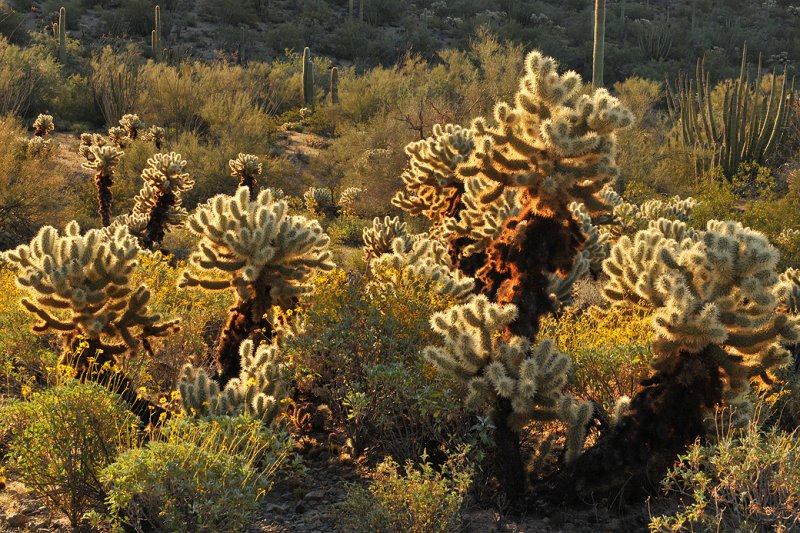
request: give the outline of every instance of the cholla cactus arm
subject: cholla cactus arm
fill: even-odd
[[[578,256],[572,268],[564,277],[557,274],[549,274],[550,284],[550,292],[554,309],[558,310],[573,304],[573,287],[575,282],[587,276],[590,272],[591,264],[587,257],[586,250]]]
[[[152,125],[145,131],[142,138],[147,141],[153,142],[156,150],[162,150],[166,137],[166,131],[163,127]]]
[[[581,230],[585,237],[583,248],[583,252],[584,258],[588,261],[590,269],[592,273],[599,273],[602,269],[602,263],[607,258],[610,250],[609,234],[601,233],[593,223],[591,218],[584,205],[574,202],[568,206],[574,217],[581,225]]]
[[[348,187],[341,193],[338,204],[339,211],[344,214],[350,214],[354,212],[356,202],[363,192],[363,189],[355,187]]]
[[[446,246],[437,240],[424,237],[414,240],[407,236],[403,236],[394,239],[392,243],[392,252],[381,255],[369,264],[373,279],[367,287],[367,291],[382,290],[397,290],[402,286],[423,282],[429,291],[456,301],[464,300],[473,293],[475,284],[474,280],[453,268]]]
[[[365,264],[369,265],[370,261],[386,253],[390,253],[393,251],[392,244],[395,239],[400,238],[406,238],[408,234],[406,223],[401,221],[399,217],[392,217],[386,216],[382,219],[376,216],[373,220],[372,226],[365,228],[362,232],[362,238],[364,243],[363,250],[363,257]]]
[[[251,201],[255,199],[258,193],[257,184],[259,178],[262,172],[262,164],[257,156],[249,154],[239,153],[237,159],[229,161],[229,166],[231,170],[231,175],[238,179],[240,188],[243,186],[249,188]]]
[[[323,215],[331,217],[336,216],[336,206],[331,191],[328,189],[314,187],[310,187],[304,194],[304,201],[307,210],[313,214],[318,216]]]
[[[142,243],[144,247],[151,249],[161,243],[168,227],[181,225],[187,214],[182,205],[182,194],[194,187],[194,181],[185,170],[187,163],[180,155],[174,152],[158,154],[147,160],[148,167],[143,170],[142,175],[144,182],[144,187],[135,200],[134,214],[146,214],[148,220],[147,225]]]
[[[293,308],[299,295],[308,290],[306,282],[316,269],[328,270],[333,268],[328,238],[318,223],[299,216],[289,216],[286,201],[274,201],[270,191],[262,190],[254,201],[250,201],[249,190],[240,186],[235,196],[218,195],[199,208],[187,221],[188,228],[201,237],[198,249],[191,258],[194,270],[216,275],[210,278],[199,277],[192,271],[184,271],[179,286],[197,286],[210,290],[219,290],[231,287],[235,289],[238,297],[223,331],[216,352],[216,360],[220,373],[220,380],[223,385],[238,375],[240,370],[238,348],[255,330],[263,328],[268,338],[272,329],[264,317],[275,305],[285,308]]]
[[[92,379],[109,379],[110,369],[101,367],[116,364],[115,355],[138,346],[141,339],[163,336],[174,330],[178,321],[165,321],[148,309],[150,294],[146,286],[132,287],[130,276],[137,263],[138,248],[136,239],[129,235],[125,226],[114,230],[90,230],[83,234],[74,220],[67,226],[63,235],[50,226],[42,228],[30,244],[21,246],[5,254],[5,258],[18,270],[17,284],[29,295],[21,301],[24,308],[41,320],[33,329],[38,332],[61,331],[64,341],[64,364],[71,364]],[[149,417],[150,412],[131,389],[121,393],[134,405],[140,415]],[[130,384],[126,377],[113,377],[114,385]],[[80,337],[87,339],[88,347],[77,351]],[[97,368],[92,369],[90,358],[94,358]]]
[[[794,315],[800,314],[800,270],[793,268],[789,268],[779,275],[779,283],[774,292],[779,301],[787,312]]]
[[[462,179],[456,174],[456,168],[469,158],[475,147],[472,130],[451,124],[443,126],[437,124],[433,128],[433,135],[426,139],[406,145],[405,151],[409,158],[409,167],[401,176],[406,190],[397,193],[392,201],[394,205],[414,215],[424,215],[436,224],[442,223],[446,218],[454,216],[457,212],[460,197],[464,189]]]
[[[649,220],[656,220],[663,218],[673,220],[677,220],[685,222],[689,220],[693,210],[698,204],[697,200],[691,197],[682,199],[678,196],[675,196],[666,201],[658,200],[649,200],[643,203],[639,209],[642,216]]]
[[[119,148],[124,148],[126,145],[129,139],[127,132],[123,127],[119,126],[115,126],[108,129],[108,138],[110,142]]]
[[[119,121],[119,125],[124,129],[128,138],[135,140],[138,138],[139,132],[145,128],[144,122],[135,114],[124,114]]]
[[[106,138],[99,134],[83,133],[80,137],[80,142],[78,152],[81,157],[85,158],[87,162],[91,163],[93,159],[92,148],[94,146],[100,147],[105,146],[110,143]]]
[[[179,386],[184,409],[188,414],[195,416],[233,416],[244,414],[269,425],[280,412],[281,402],[287,395],[285,384],[288,378],[287,366],[283,357],[276,346],[263,344],[254,349],[253,341],[245,340],[239,350],[241,369],[239,377],[229,381],[221,391],[217,382],[208,376],[205,370],[188,364],[182,369]]]
[[[48,134],[55,129],[53,116],[45,114],[39,114],[33,124],[34,132],[34,137],[47,137]]]
[[[111,204],[112,200],[111,187],[113,184],[113,178],[114,170],[125,153],[112,146],[99,146],[93,145],[88,147],[88,151],[87,162],[82,165],[85,168],[90,169],[95,171],[95,184],[97,191],[99,214],[102,226],[107,228],[111,223]]]
[[[548,339],[532,347],[526,339],[513,336],[504,341],[501,333],[516,317],[516,308],[512,305],[501,306],[490,302],[485,296],[480,295],[433,316],[431,322],[433,329],[443,337],[443,346],[427,346],[423,351],[424,357],[442,371],[464,382],[469,392],[465,402],[470,408],[478,411],[489,410],[498,431],[521,431],[524,425],[531,420],[561,420],[568,425],[568,443],[567,460],[572,461],[582,449],[586,426],[592,413],[591,404],[577,401],[564,393],[571,365],[569,358],[555,349]]]

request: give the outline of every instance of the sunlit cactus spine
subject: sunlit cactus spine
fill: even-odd
[[[314,78],[313,67],[313,63],[311,59],[311,52],[309,47],[305,47],[302,56],[302,88],[303,106],[313,111],[315,107]]]
[[[97,191],[98,205],[98,211],[101,221],[101,226],[106,227],[111,224],[111,216],[112,198],[111,187],[113,184],[113,178],[114,170],[125,153],[112,146],[90,146],[89,151],[91,158],[87,157],[87,162],[82,165],[85,168],[95,171],[95,186]]]
[[[38,137],[45,138],[51,132],[55,129],[54,120],[52,115],[44,114],[39,114],[35,120],[33,124],[34,131],[33,136]]]
[[[244,415],[269,425],[280,412],[282,400],[287,396],[285,383],[288,379],[287,364],[275,345],[260,344],[255,350],[253,340],[244,340],[240,348],[241,370],[238,377],[227,382],[223,388],[201,368],[188,364],[183,367],[179,380],[179,388],[184,409],[187,414],[194,416],[233,416]]]
[[[185,170],[187,163],[179,153],[172,152],[153,155],[147,162],[147,166],[143,171],[141,176],[144,182],[143,188],[134,200],[134,214],[146,217],[147,221],[141,240],[143,247],[154,250],[163,240],[167,229],[172,226],[180,226],[187,215],[186,211],[182,206],[182,195],[193,187],[195,182]]]
[[[112,126],[108,131],[108,140],[114,145],[118,148],[125,148],[129,140],[128,134],[126,130],[121,126]]]
[[[74,367],[82,378],[100,381],[119,391],[144,420],[157,413],[132,390],[131,380],[118,371],[118,355],[141,346],[150,351],[148,339],[166,335],[175,329],[177,321],[165,321],[149,309],[150,292],[145,285],[136,286],[131,279],[137,260],[139,249],[137,242],[123,226],[114,231],[92,230],[82,233],[77,223],[73,220],[62,233],[50,226],[43,227],[29,245],[22,245],[2,256],[17,270],[17,284],[27,295],[20,301],[24,308],[40,320],[33,328],[36,333],[55,332],[62,334],[63,344],[62,364]]]
[[[362,231],[363,249],[363,259],[365,264],[369,265],[372,259],[393,251],[393,242],[397,239],[408,239],[410,246],[410,241],[406,222],[401,221],[399,217],[393,217],[385,216],[382,220],[379,216],[374,218],[371,226],[367,227]]]
[[[119,121],[119,125],[124,129],[127,136],[132,140],[136,140],[139,136],[139,132],[145,128],[144,122],[135,114],[124,114]]]
[[[228,161],[232,176],[238,179],[239,187],[248,187],[251,200],[255,200],[258,193],[257,183],[262,171],[262,164],[257,156],[249,154],[239,153],[236,159]]]
[[[338,69],[337,67],[332,67],[330,71],[330,84],[329,93],[330,91],[331,104],[335,105],[339,104],[338,87],[339,80]]]
[[[300,295],[308,290],[307,281],[315,270],[329,270],[333,268],[328,239],[318,222],[299,216],[290,216],[286,201],[274,201],[270,190],[262,190],[254,201],[250,201],[249,190],[241,186],[234,196],[219,195],[202,205],[187,220],[187,227],[200,237],[199,249],[193,254],[190,261],[193,268],[183,272],[179,287],[199,287],[209,290],[235,289],[237,298],[218,342],[215,357],[220,385],[224,385],[240,373],[239,345],[258,330],[267,340],[273,336],[269,316],[274,306],[289,310],[296,306]]]

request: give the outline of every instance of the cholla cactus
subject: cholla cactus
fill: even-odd
[[[111,223],[111,210],[112,196],[110,187],[113,185],[113,174],[115,169],[124,153],[113,146],[89,146],[88,151],[92,158],[87,157],[87,162],[82,165],[85,168],[95,171],[95,184],[97,191],[99,214],[102,226],[107,228]]]
[[[671,229],[655,223],[632,238],[624,236],[614,246],[603,268],[611,279],[604,291],[608,299],[618,304],[646,305],[653,309],[653,376],[645,381],[612,431],[601,437],[596,446],[582,457],[576,468],[585,487],[596,487],[599,479],[604,490],[620,490],[620,486],[645,485],[665,472],[687,445],[706,434],[705,420],[711,411],[728,401],[739,407],[737,417],[748,413],[746,397],[752,379],[770,380],[772,373],[787,363],[791,355],[781,344],[798,342],[800,331],[795,318],[778,311],[778,300],[774,294],[779,285],[776,270],[778,254],[764,236],[735,222],[709,221],[705,231],[696,233],[680,231],[681,221],[670,221]],[[665,233],[686,237],[680,241],[667,237]],[[621,455],[620,450],[633,450]]]
[[[383,290],[395,291],[402,286],[424,282],[430,292],[446,297],[454,301],[463,300],[472,294],[475,284],[473,279],[454,269],[446,246],[437,240],[423,237],[416,240],[401,236],[392,242],[392,251],[373,259],[369,265],[374,280],[367,287],[368,291]]]
[[[192,255],[191,262],[195,268],[205,272],[226,275],[226,280],[217,276],[209,278],[198,277],[190,270],[183,273],[179,286],[184,287],[198,286],[210,290],[235,289],[238,298],[220,338],[216,353],[216,360],[222,386],[240,373],[239,345],[257,329],[264,329],[268,338],[271,334],[271,327],[265,317],[273,307],[291,308],[296,305],[298,296],[309,289],[305,283],[316,269],[330,270],[334,267],[328,247],[329,240],[318,223],[301,216],[289,216],[286,201],[274,201],[269,190],[262,190],[254,201],[250,201],[249,190],[241,186],[234,196],[218,195],[199,208],[187,221],[189,229],[200,236],[199,250]]]
[[[143,187],[134,200],[133,218],[140,222],[146,217],[147,221],[141,239],[143,247],[152,249],[161,243],[164,238],[166,229],[171,226],[180,226],[187,215],[186,211],[182,206],[182,194],[193,187],[194,181],[185,170],[187,163],[179,153],[171,152],[155,155],[147,161],[148,167],[144,169],[141,176],[144,181]]]
[[[139,136],[139,132],[145,128],[144,122],[135,114],[125,114],[119,121],[119,125],[125,130],[127,137],[135,141]]]
[[[110,142],[114,145],[119,148],[124,148],[126,145],[129,139],[127,132],[123,127],[115,126],[108,129],[108,138]]]
[[[231,379],[221,391],[217,382],[210,378],[204,369],[188,364],[183,367],[179,381],[179,388],[184,409],[188,414],[196,416],[235,416],[243,414],[267,424],[271,423],[280,412],[281,402],[287,395],[284,384],[287,379],[287,366],[276,346],[263,344],[254,349],[252,340],[245,340],[240,346],[241,370],[238,378]]]
[[[593,411],[590,402],[577,402],[565,392],[571,365],[570,358],[558,351],[548,339],[532,347],[527,339],[515,336],[504,338],[500,333],[518,316],[514,305],[496,305],[482,295],[472,297],[469,301],[434,315],[431,320],[432,328],[444,338],[444,346],[428,346],[423,351],[424,357],[440,370],[465,382],[468,390],[466,405],[473,410],[480,411],[488,408],[498,432],[511,430],[519,432],[531,420],[561,420],[567,424],[567,440],[566,461],[571,462],[579,455],[585,439],[587,426]]]
[[[304,193],[304,200],[306,208],[309,212],[319,216],[324,215],[332,217],[336,215],[337,207],[333,199],[333,195],[329,189],[312,187]]]
[[[229,161],[229,166],[231,170],[231,175],[239,180],[239,187],[243,186],[248,188],[250,192],[250,199],[254,200],[258,194],[257,185],[258,179],[261,175],[262,171],[262,164],[257,156],[243,153],[239,153],[237,159]]]
[[[53,116],[45,114],[39,114],[35,120],[33,124],[34,131],[33,135],[36,137],[40,137],[42,138],[47,137],[48,134],[55,129]]]
[[[375,258],[387,253],[391,253],[393,249],[392,245],[395,240],[399,238],[405,239],[409,236],[406,223],[401,221],[399,217],[393,217],[385,216],[382,220],[379,216],[374,218],[371,227],[364,228],[362,232],[362,239],[364,243],[363,250],[363,257],[364,263],[368,265]]]
[[[99,134],[87,133],[80,134],[80,142],[78,150],[79,155],[84,158],[87,162],[91,162],[94,157],[91,148],[94,146],[100,147],[108,145],[108,140],[103,136]]]
[[[666,201],[658,200],[649,200],[643,203],[639,208],[642,216],[649,220],[657,220],[661,218],[684,221],[688,221],[693,209],[695,208],[698,202],[694,198],[690,197],[682,200],[679,196],[675,196]]]
[[[550,281],[550,296],[555,310],[571,306],[574,300],[573,292],[573,288],[576,282],[584,278],[589,274],[591,267],[591,263],[586,252],[584,250],[575,261],[572,269],[563,276],[556,274],[547,274]]]
[[[3,257],[18,270],[17,284],[29,295],[21,300],[22,306],[41,320],[33,328],[35,332],[60,331],[64,340],[64,364],[72,364],[87,378],[101,380],[113,379],[115,387],[128,388],[121,393],[135,408],[140,416],[149,416],[149,410],[129,387],[130,383],[124,376],[114,377],[110,369],[102,366],[117,364],[116,356],[152,337],[163,336],[174,330],[177,320],[167,321],[149,310],[150,292],[146,286],[133,287],[130,277],[137,263],[138,245],[123,226],[113,231],[90,230],[82,234],[77,223],[72,221],[62,235],[50,225],[42,228],[30,244],[20,246]],[[88,347],[79,348],[82,337],[88,342]],[[97,369],[92,369],[91,358],[95,358]]]
[[[584,257],[588,262],[589,269],[594,273],[599,273],[602,269],[602,263],[608,256],[610,249],[609,234],[601,233],[593,223],[591,218],[588,212],[582,204],[574,202],[569,205],[570,210],[573,216],[581,225],[581,230],[585,237],[582,253]]]
[[[800,269],[790,268],[781,273],[779,277],[779,286],[776,288],[775,295],[784,306],[786,311],[794,315],[800,314]]]
[[[341,193],[338,204],[338,207],[341,212],[346,214],[353,213],[355,207],[355,203],[360,196],[364,192],[363,189],[353,187],[348,187]]]
[[[143,133],[142,139],[153,143],[157,151],[163,148],[166,136],[166,131],[163,127],[152,125]]]
[[[392,200],[393,204],[415,216],[424,215],[436,224],[442,223],[446,218],[454,216],[464,187],[462,180],[456,173],[456,168],[470,157],[475,147],[472,130],[455,125],[449,124],[443,127],[437,124],[433,128],[433,135],[426,139],[409,144],[404,149],[409,158],[409,166],[402,176],[406,191],[399,191]]]
[[[52,153],[53,147],[52,140],[41,137],[35,136],[29,139],[23,138],[22,140],[26,158],[44,158],[48,156]]]

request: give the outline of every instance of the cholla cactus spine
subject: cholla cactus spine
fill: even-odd
[[[271,336],[271,327],[265,317],[274,306],[290,308],[296,305],[298,296],[308,290],[306,282],[316,269],[329,270],[333,268],[328,238],[318,223],[299,216],[289,216],[286,201],[274,201],[270,190],[262,190],[254,201],[250,201],[249,190],[241,186],[234,196],[218,195],[200,207],[187,221],[189,229],[201,237],[198,251],[192,255],[191,262],[196,270],[228,275],[228,279],[197,277],[193,271],[183,271],[179,287],[200,287],[210,290],[235,289],[238,298],[220,337],[216,352],[219,380],[223,385],[238,375],[240,362],[237,349],[256,329],[264,329],[266,338]]]
[[[355,209],[355,203],[364,191],[363,189],[355,187],[347,187],[340,195],[338,205],[338,211],[342,214],[352,214]]]
[[[239,180],[239,187],[247,187],[250,192],[250,199],[254,201],[258,193],[257,186],[258,179],[262,172],[262,164],[257,156],[243,153],[239,153],[236,160],[229,160],[229,166],[231,170],[231,175]]]
[[[394,240],[400,238],[404,239],[408,237],[407,224],[398,217],[392,217],[386,216],[382,219],[379,217],[375,217],[372,222],[372,226],[366,228],[362,231],[363,249],[363,259],[365,264],[369,265],[372,259],[376,258],[384,254],[392,252],[392,244]]]
[[[108,227],[111,223],[111,210],[112,198],[111,187],[113,184],[113,178],[114,170],[125,153],[112,146],[90,146],[88,148],[91,158],[87,157],[87,162],[82,165],[85,168],[96,171],[95,178],[95,184],[97,192],[98,204],[98,211],[101,221],[102,227]]]
[[[55,129],[53,117],[52,115],[44,114],[39,114],[33,124],[34,131],[33,135],[37,137],[45,138],[49,133]]]

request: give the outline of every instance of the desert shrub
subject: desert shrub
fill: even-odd
[[[785,433],[775,429],[761,430],[756,423],[751,423],[744,431],[723,436],[717,443],[705,445],[694,443],[668,474],[662,484],[666,493],[678,497],[681,502],[675,514],[653,517],[650,524],[651,531],[681,531],[685,530],[766,532],[795,530],[800,522],[800,446],[795,433]]]
[[[5,37],[0,36],[0,116],[12,113],[19,115],[33,114],[45,110],[56,93],[60,82],[59,67],[53,58],[46,53],[42,47],[27,47],[23,48],[10,44]]]
[[[95,101],[107,125],[116,125],[124,114],[133,112],[136,105],[136,98],[142,86],[140,72],[142,60],[137,49],[132,46],[121,52],[115,52],[110,46],[106,46],[99,52],[95,54],[91,61],[92,73],[90,80]]]
[[[362,235],[363,229],[367,226],[367,222],[363,219],[353,216],[342,216],[333,221],[327,226],[326,230],[333,243],[354,247],[359,247],[363,244]]]
[[[591,398],[600,403],[607,409],[611,409],[619,397],[634,395],[640,379],[648,374],[651,356],[650,345],[652,335],[650,317],[646,311],[616,307],[602,309],[594,307],[584,311],[568,309],[558,317],[546,317],[542,323],[542,337],[553,339],[558,348],[571,355],[574,370],[573,385],[576,395],[582,398]]]
[[[79,524],[84,513],[102,505],[106,492],[98,480],[102,469],[112,462],[117,454],[133,445],[138,433],[138,419],[128,411],[117,395],[109,392],[99,384],[70,381],[62,385],[34,394],[30,400],[13,403],[0,412],[3,423],[13,427],[9,450],[12,467],[27,487],[46,499],[48,506],[65,513],[74,527]]]
[[[168,532],[197,531],[240,531],[248,525],[257,507],[257,499],[270,489],[274,477],[290,455],[291,441],[284,433],[271,433],[258,422],[242,418],[220,418],[202,420],[175,419],[168,422],[162,432],[163,439],[150,441],[146,446],[126,451],[99,476],[108,491],[108,505],[113,520],[127,525],[138,531],[149,529]]]
[[[459,515],[463,497],[471,482],[471,473],[463,452],[459,454],[452,454],[439,471],[429,463],[423,454],[423,461],[417,466],[408,461],[402,468],[395,460],[387,459],[379,465],[374,479],[367,488],[356,485],[350,486],[348,497],[340,507],[339,524],[342,531],[362,533],[381,531],[422,533],[450,531],[461,520]]]

